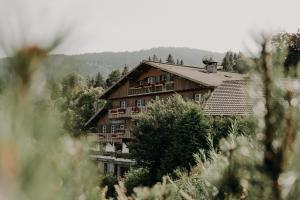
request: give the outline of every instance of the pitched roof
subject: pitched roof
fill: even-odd
[[[256,101],[259,97],[256,98],[252,97],[250,98],[248,94],[248,85],[249,81],[245,80],[228,80],[230,81],[225,81],[213,91],[210,97],[205,104],[204,111],[206,115],[216,115],[220,116],[237,115],[250,115],[253,111],[253,107]]]
[[[216,87],[220,85],[223,81],[230,80],[243,80],[247,76],[238,73],[234,73],[221,71],[217,71],[216,73],[210,73],[203,68],[192,66],[175,65],[171,64],[155,62],[151,61],[143,61],[136,67],[131,70],[128,74],[124,76],[116,83],[100,96],[100,98],[104,98],[108,97],[112,90],[119,86],[125,81],[135,76],[142,72],[138,69],[153,67],[161,70],[178,76],[207,87]]]
[[[251,80],[246,79],[244,80],[225,81],[213,91],[211,95],[205,104],[204,111],[206,115],[216,115],[220,116],[239,115],[247,115],[252,114],[256,110],[260,112],[264,112],[260,109],[264,109],[260,106],[260,102],[264,103],[263,84],[258,80]],[[294,92],[296,96],[300,96],[300,79],[280,79],[275,82],[277,88],[278,87],[285,91],[289,88]],[[297,106],[297,114],[300,115],[300,106]],[[284,100],[280,98],[275,100],[281,101]]]
[[[179,76],[208,87],[216,87],[220,85],[223,81],[230,80],[241,80],[245,78],[245,75],[244,75],[237,73],[226,72],[222,71],[217,71],[216,73],[212,73],[206,72],[208,71],[203,68],[195,67],[191,66],[187,66],[173,65],[163,63],[149,62],[145,62],[148,64],[154,67],[158,68],[162,70]]]

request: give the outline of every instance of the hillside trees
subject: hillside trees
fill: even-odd
[[[110,87],[118,81],[121,77],[121,72],[118,70],[113,70],[108,76],[107,80],[106,78],[106,83],[107,87]]]
[[[173,58],[172,54],[169,54],[166,60],[167,63],[170,64],[175,64],[174,58]]]
[[[234,53],[234,52],[229,51],[227,52],[226,52],[224,57],[222,61],[223,70],[228,71],[237,71],[237,65],[239,58],[240,60],[241,54]]]
[[[93,114],[104,105],[103,101],[99,99],[100,94],[104,91],[102,87],[96,87],[97,79],[94,85],[90,85],[90,81],[86,80],[81,76],[77,74],[73,73],[63,78],[61,82],[53,81],[49,81],[48,86],[49,84],[51,98],[54,103],[56,109],[62,112],[63,125],[65,129],[70,133],[75,136],[79,136],[87,131],[84,129],[84,125]]]
[[[125,65],[122,72],[122,76],[125,76],[129,71],[129,69],[127,65],[125,63]]]

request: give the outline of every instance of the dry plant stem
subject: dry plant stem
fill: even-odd
[[[293,145],[295,140],[295,131],[294,120],[293,115],[294,107],[291,102],[294,96],[294,92],[290,90],[288,90],[287,97],[288,104],[289,106],[287,111],[285,115],[286,131],[284,135],[281,152],[282,156],[282,159],[280,163],[280,167],[282,171],[286,168],[285,167],[287,164],[290,154],[291,153],[293,149]]]
[[[275,111],[273,110],[272,101],[273,80],[272,73],[272,59],[271,55],[267,50],[267,40],[262,45],[262,49],[261,54],[262,58],[262,62],[261,64],[263,72],[263,78],[264,92],[266,103],[265,105],[266,109],[266,114],[264,118],[265,122],[265,134],[264,147],[265,145],[264,162],[265,168],[273,182],[273,188],[276,199],[280,200],[282,199],[281,192],[281,188],[278,183],[278,179],[281,171],[279,166],[279,162],[281,159],[281,155],[276,153],[276,151],[273,146],[273,142],[275,137],[276,126],[275,124],[274,115]]]

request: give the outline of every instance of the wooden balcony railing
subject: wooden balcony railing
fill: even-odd
[[[95,137],[97,138],[96,141],[101,143],[112,142],[119,142],[121,143],[123,139],[129,139],[131,138],[131,134],[129,130],[127,129],[118,129],[113,133],[91,133],[88,135],[94,135],[94,139]],[[94,140],[95,142],[95,139]]]
[[[142,106],[144,107],[132,107],[120,108],[110,109],[108,112],[108,117],[109,119],[122,118],[129,118],[138,113],[142,112],[146,112],[146,107]]]
[[[159,83],[146,85],[138,87],[135,87],[129,88],[128,95],[130,96],[146,94],[153,93],[157,93],[169,91],[174,90],[174,82],[172,81],[168,81],[170,82],[163,83]]]

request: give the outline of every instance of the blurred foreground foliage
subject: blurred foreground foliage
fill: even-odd
[[[43,72],[43,62],[53,47],[45,48],[41,48],[37,46],[27,46],[16,51],[9,60],[8,67],[5,76],[5,86],[1,93],[0,100],[0,119],[1,123],[0,128],[0,199],[63,199],[98,199],[97,172],[94,166],[89,159],[87,152],[87,142],[83,139],[74,139],[69,134],[65,134],[62,128],[61,115],[55,111],[49,96],[50,92],[47,88],[46,78]]]

